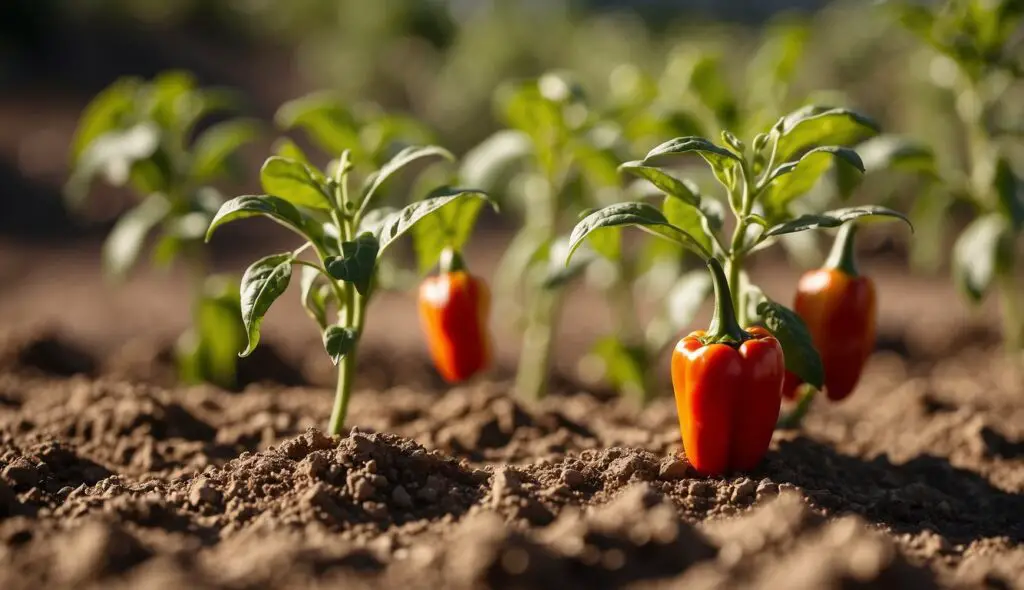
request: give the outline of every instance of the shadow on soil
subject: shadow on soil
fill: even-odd
[[[894,464],[886,455],[867,460],[840,454],[830,447],[802,436],[794,440],[781,442],[778,451],[771,453],[762,469],[774,479],[801,487],[816,506],[831,512],[849,511],[875,522],[891,527],[896,533],[919,533],[929,529],[953,542],[965,543],[982,538],[1004,536],[1015,542],[1024,541],[1024,529],[1018,515],[1024,514],[1024,496],[1002,491],[974,472],[954,467],[945,458],[923,455],[901,464]],[[1009,443],[1017,454],[1024,445]]]

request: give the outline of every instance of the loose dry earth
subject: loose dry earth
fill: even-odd
[[[627,404],[569,392],[531,406],[515,400],[504,380],[442,389],[422,361],[367,354],[362,387],[353,400],[350,435],[334,439],[317,430],[329,412],[331,392],[317,387],[254,383],[238,394],[207,387],[165,387],[124,367],[161,366],[159,356],[122,365],[93,357],[68,339],[22,331],[0,337],[0,586],[5,589],[119,587],[297,588],[343,583],[348,587],[658,588],[665,587],[849,588],[858,587],[1024,587],[1024,413],[1020,379],[989,350],[978,347],[938,363],[910,361],[892,352],[877,354],[859,392],[842,405],[816,407],[802,432],[778,433],[766,462],[754,473],[707,479],[693,473],[680,453],[674,407],[665,399],[637,414]],[[253,366],[280,375],[271,358]],[[421,383],[415,390],[393,382]]]

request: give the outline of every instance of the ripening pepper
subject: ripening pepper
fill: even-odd
[[[847,397],[854,389],[875,343],[877,313],[875,285],[869,277],[859,275],[855,266],[854,247],[855,224],[849,223],[841,228],[825,265],[821,268],[806,272],[799,281],[793,309],[805,322],[824,367],[824,392],[830,400],[838,401]],[[793,399],[802,380],[792,374],[787,374],[783,394],[788,399]]]
[[[421,322],[432,358],[437,369],[445,380],[451,383],[465,380],[487,367],[490,360],[490,344],[487,326],[490,303],[489,291],[485,283],[467,272],[460,255],[448,247],[442,254],[439,275],[427,278],[420,286],[418,304]]]
[[[717,260],[711,259],[707,263],[712,273],[716,302],[715,312],[708,331],[695,331],[680,340],[672,354],[671,373],[684,450],[689,461],[698,472],[705,475],[717,475],[732,470],[749,470],[756,466],[767,452],[779,414],[785,369],[783,352],[778,340],[762,327],[755,327],[746,332],[738,324],[724,272]]]

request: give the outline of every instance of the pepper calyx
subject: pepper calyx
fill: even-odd
[[[841,227],[836,237],[824,266],[825,268],[838,270],[851,277],[859,276],[856,263],[855,248],[855,238],[857,227],[855,222],[848,222]]]
[[[441,252],[439,264],[439,269],[441,273],[449,273],[461,271],[465,271],[466,267],[464,259],[458,251],[451,247],[446,247]]]
[[[706,262],[712,277],[712,283],[714,288],[715,302],[714,312],[708,329],[701,339],[702,344],[724,344],[737,348],[744,342],[754,337],[744,330],[740,325],[737,319],[727,278],[720,262],[712,256]]]

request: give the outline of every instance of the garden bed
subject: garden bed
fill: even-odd
[[[972,348],[938,362],[909,359],[891,351],[876,354],[857,394],[842,405],[815,407],[802,432],[777,433],[767,460],[753,473],[710,479],[695,475],[681,457],[675,408],[664,398],[640,413],[621,402],[574,391],[570,386],[536,406],[519,403],[504,380],[442,389],[423,361],[368,351],[363,365],[371,375],[404,371],[403,380],[416,388],[365,378],[353,400],[350,436],[332,439],[319,432],[331,408],[329,390],[304,385],[250,384],[241,395],[209,387],[174,387],[116,370],[64,337],[23,332],[5,336],[0,356],[0,588],[156,587],[279,588],[344,583],[348,587],[612,587],[634,582],[639,587],[925,587],[931,584],[1019,587],[1024,569],[1024,415],[1019,381],[989,348]]]

